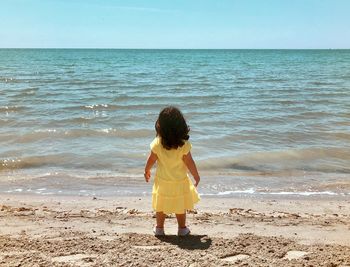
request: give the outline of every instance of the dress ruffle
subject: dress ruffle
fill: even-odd
[[[191,210],[194,208],[194,204],[198,202],[200,198],[196,189],[191,180],[187,177],[181,180],[169,181],[161,179],[156,177],[153,187],[152,196],[152,203],[153,209],[157,212],[163,212],[167,214],[171,213],[182,214],[187,210]]]

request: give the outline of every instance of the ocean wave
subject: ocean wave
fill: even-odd
[[[346,148],[310,148],[306,149],[294,149],[278,151],[255,152],[239,155],[235,157],[225,157],[203,160],[198,162],[199,167],[204,170],[216,170],[225,169],[259,173],[263,174],[270,173],[276,174],[288,171],[303,171],[312,172],[335,173],[350,174],[350,150]]]
[[[89,171],[97,172],[99,170],[109,170],[111,171],[116,167],[112,164],[116,163],[112,160],[106,160],[105,155],[101,154],[94,154],[94,151],[91,151],[91,155],[85,156],[72,153],[63,153],[40,155],[29,156],[19,157],[11,157],[0,159],[0,171],[25,170],[28,172],[28,169],[32,169],[41,170],[40,172],[47,172],[48,170],[53,168],[59,170],[68,170],[71,172],[81,172],[81,173]]]
[[[246,194],[263,195],[269,195],[274,196],[278,195],[285,196],[346,196],[350,195],[350,193],[341,192],[325,191],[295,191],[265,192],[261,192],[256,190],[252,188],[244,190],[242,190],[224,191],[215,193],[202,193],[199,195],[204,196],[229,196]]]
[[[63,130],[51,129],[39,130],[32,132],[27,133],[16,137],[11,136],[14,142],[23,143],[29,143],[46,139],[69,139],[85,137],[106,137],[129,138],[139,138],[153,136],[154,134],[154,130],[143,129],[137,130],[118,129],[110,128],[103,128],[101,129],[77,129]]]
[[[137,103],[127,103],[127,100],[121,101],[124,104],[96,104],[73,106],[68,106],[63,108],[63,110],[68,110],[77,111],[81,110],[102,111],[115,111],[124,110],[122,111],[128,110],[132,111],[139,110],[155,111],[156,114],[163,108],[171,103],[177,98],[168,97],[164,98],[164,102],[160,99],[156,98],[152,98],[152,100],[149,104],[145,104],[147,100]],[[195,103],[189,102],[184,101],[181,105],[181,107],[189,107],[194,108],[199,107],[203,107],[204,103],[207,106],[213,106],[213,101],[202,102],[203,100],[202,98],[200,102]],[[129,100],[133,102],[138,102],[131,98]]]
[[[276,78],[277,77],[273,78],[269,78],[255,79],[256,82],[274,82],[278,83],[277,82],[279,83],[288,81],[288,79],[280,78]]]
[[[21,98],[31,96],[35,96],[39,89],[38,87],[32,87],[28,88],[19,90],[16,90],[16,95],[12,96],[15,98]]]
[[[126,110],[138,110],[149,109],[151,110],[158,106],[161,107],[161,105],[157,104],[125,104],[121,105],[111,104],[90,104],[92,105],[76,106],[70,106],[63,108],[66,110],[83,110],[102,111],[107,111]]]
[[[13,77],[0,77],[0,82],[11,83],[18,83],[22,81],[18,79]]]
[[[0,119],[0,126],[3,126],[11,123],[12,121],[13,120],[5,119]],[[0,135],[0,141],[1,139],[1,133]]]
[[[50,124],[54,125],[57,124],[57,123],[65,126],[68,125],[84,124],[87,123],[101,122],[101,119],[102,118],[93,116],[94,117],[74,117],[63,119],[57,120],[52,120],[51,119]]]
[[[26,109],[26,107],[22,106],[0,106],[0,112],[17,112],[22,111]]]
[[[309,111],[305,112],[302,112],[298,114],[296,114],[296,118],[297,117],[305,119],[313,119],[329,117],[334,115],[334,113],[325,111]]]
[[[3,170],[12,170],[23,169],[36,168],[50,165],[51,166],[70,163],[75,156],[72,154],[56,154],[56,155],[34,156],[25,157],[19,158],[8,158],[0,160],[0,171]]]
[[[316,86],[323,85],[334,85],[338,84],[336,82],[324,81],[312,81],[308,83],[312,85],[318,85]]]
[[[331,137],[335,137],[337,140],[341,140],[350,141],[350,133],[348,132],[334,132],[326,134]]]
[[[156,104],[163,103],[163,105],[170,105],[167,103],[172,102],[182,101],[184,105],[185,104],[188,103],[188,100],[191,95],[190,93],[186,92],[186,94],[175,94],[171,91],[167,93],[166,94],[164,91],[160,93],[162,94],[156,95],[124,95],[118,96],[113,99],[114,102],[122,102],[124,103],[130,101],[128,102],[135,103],[147,103]],[[200,91],[198,91],[196,95],[201,102],[205,103],[206,100],[215,100],[220,99],[223,97],[219,94],[204,93]]]

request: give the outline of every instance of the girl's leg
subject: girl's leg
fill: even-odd
[[[156,220],[157,224],[156,227],[159,228],[164,228],[164,223],[166,215],[162,212],[156,212]]]
[[[186,226],[186,212],[183,214],[176,214],[176,216],[178,224],[178,228],[185,228]]]

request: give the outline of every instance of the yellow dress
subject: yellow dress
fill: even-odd
[[[196,189],[187,173],[187,168],[183,161],[183,156],[189,153],[192,146],[187,140],[184,145],[176,149],[167,150],[162,146],[160,138],[156,137],[150,145],[152,152],[156,154],[158,159],[153,188],[152,193],[152,207],[157,212],[183,214],[186,210],[190,210],[194,208],[194,204],[198,202],[200,198]]]

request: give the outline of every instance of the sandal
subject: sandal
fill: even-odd
[[[188,227],[183,227],[185,228],[179,228],[178,231],[178,236],[185,236],[189,235],[191,231],[190,230]]]
[[[157,236],[165,236],[164,229],[165,228],[161,228],[154,226],[153,231],[154,235]]]

